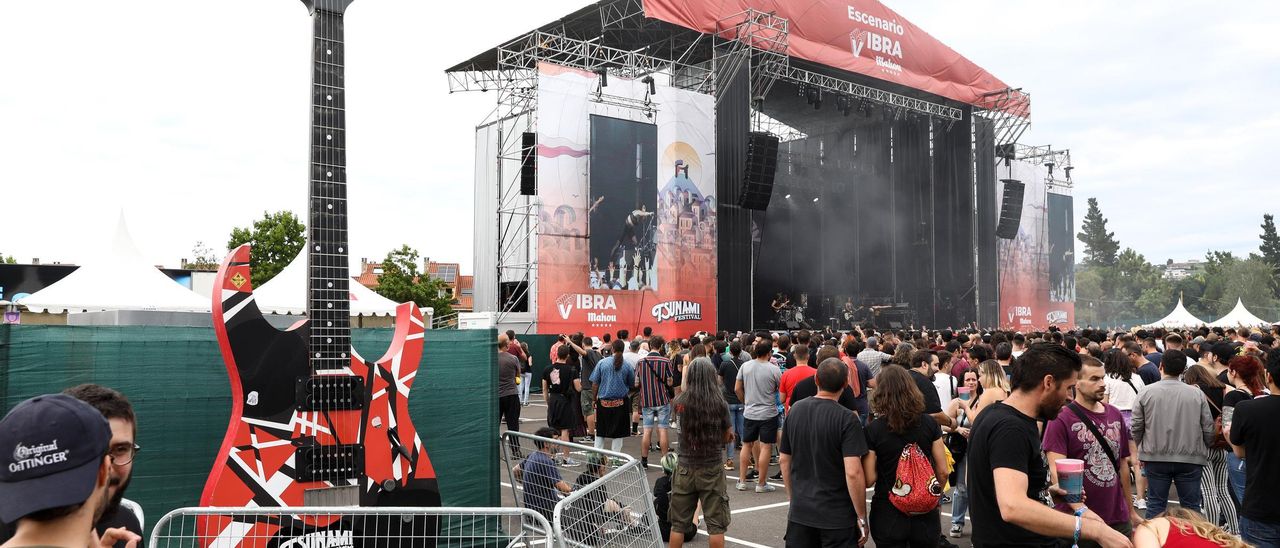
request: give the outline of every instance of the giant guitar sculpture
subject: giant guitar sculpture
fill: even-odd
[[[201,506],[232,507],[372,506],[439,506],[440,498],[434,470],[409,416],[407,398],[417,373],[425,330],[421,313],[413,302],[398,306],[392,344],[384,356],[371,364],[355,353],[351,345],[349,315],[343,66],[343,13],[352,0],[303,0],[314,19],[309,211],[307,319],[282,332],[266,322],[254,301],[250,273],[250,245],[241,245],[222,263],[215,280],[213,323],[231,383],[233,403],[230,424],[201,497]],[[216,546],[278,546],[305,535],[329,535],[327,539],[346,538],[361,525],[337,519],[283,514],[266,519],[214,515],[199,522],[199,537]],[[436,524],[422,518],[395,525],[399,530],[430,536]],[[415,547],[430,543],[418,539]]]

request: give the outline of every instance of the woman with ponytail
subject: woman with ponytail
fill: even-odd
[[[625,360],[623,353],[625,341],[615,340],[612,346],[612,353],[609,358],[598,363],[591,375],[590,380],[596,388],[596,434],[594,444],[596,448],[603,448],[606,440],[610,443],[609,449],[615,452],[621,451],[624,438],[629,436],[630,413],[631,409],[629,394],[630,387],[635,385],[635,370],[633,365]]]

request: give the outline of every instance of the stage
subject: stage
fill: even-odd
[[[991,326],[1003,323],[1002,302],[1001,264],[1012,255],[995,233],[1005,201],[998,162],[1021,161],[1016,143],[1030,119],[1030,96],[996,78],[876,1],[841,3],[820,0],[797,6],[748,1],[740,13],[715,3],[686,0],[610,0],[590,5],[448,69],[451,91],[496,91],[498,109],[476,129],[476,311],[493,313],[498,327],[538,333],[638,331],[647,326],[666,336],[718,330],[848,327],[851,312],[884,320],[881,328]],[[1058,289],[1055,299],[1068,299],[1060,267]],[[785,318],[774,309],[778,299],[789,300]]]

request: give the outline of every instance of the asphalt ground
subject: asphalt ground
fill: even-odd
[[[769,548],[783,546],[783,537],[786,527],[789,503],[782,481],[769,481],[778,489],[771,493],[755,493],[753,489],[743,492],[737,491],[734,487],[738,479],[737,472],[725,472],[732,518],[731,523],[726,534],[726,546],[733,547]],[[537,395],[531,397],[530,405],[522,408],[521,421],[521,431],[530,433],[545,425],[546,409]],[[652,488],[653,482],[663,473],[658,463],[660,454],[656,451],[650,453],[647,484]],[[639,458],[641,446],[639,435],[624,439],[623,452]],[[504,506],[518,506],[507,478],[503,476],[501,490]],[[950,526],[950,504],[943,504],[941,531],[945,534]],[[965,548],[970,547],[968,522],[963,538],[948,538],[952,543]],[[685,544],[693,546],[707,546],[705,530],[701,530],[696,539]],[[676,437],[676,430],[672,429],[669,434],[674,447]],[[770,466],[770,476],[778,471],[777,466]],[[866,546],[875,546],[874,541],[869,540]],[[869,502],[872,491],[868,490],[867,494]]]

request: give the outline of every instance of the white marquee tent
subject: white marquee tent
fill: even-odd
[[[305,252],[300,252],[285,269],[261,286],[254,287],[254,299],[262,314],[285,314],[300,315],[306,313],[306,280],[307,258]],[[350,312],[352,316],[393,316],[398,303],[384,297],[353,279],[349,282]]]
[[[111,310],[210,312],[210,302],[167,276],[153,265],[145,263],[129,233],[122,213],[110,246],[99,246],[105,251],[98,257],[88,261],[64,278],[16,302],[33,312],[70,313]]]
[[[1247,326],[1251,327],[1264,326],[1270,326],[1270,322],[1265,321],[1250,313],[1244,306],[1239,298],[1236,305],[1233,310],[1226,315],[1214,322],[1210,324],[1210,327],[1230,327]]]
[[[1183,328],[1200,326],[1205,324],[1205,322],[1197,318],[1186,310],[1180,297],[1174,310],[1167,316],[1153,323],[1143,326],[1150,328]]]

